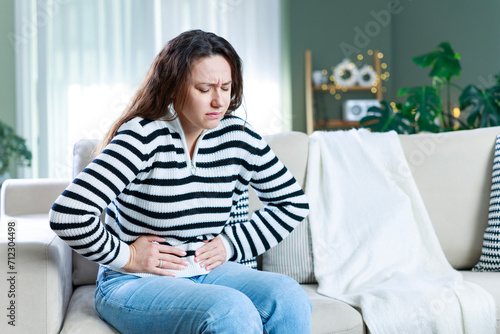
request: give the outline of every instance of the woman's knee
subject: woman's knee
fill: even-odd
[[[274,288],[269,291],[270,297],[275,298],[279,302],[288,303],[292,303],[298,307],[303,306],[309,313],[312,309],[312,305],[306,293],[302,287],[293,279],[286,275],[276,274],[274,277],[274,287],[278,286],[279,288]]]
[[[207,329],[210,328],[209,332],[213,331],[218,333],[222,333],[232,328],[233,332],[240,332],[239,329],[246,333],[262,333],[262,320],[255,306],[249,298],[244,294],[236,290],[228,289],[225,293],[218,298],[217,302],[213,304],[207,312]]]

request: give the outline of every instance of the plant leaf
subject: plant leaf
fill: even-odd
[[[479,127],[483,127],[496,126],[500,125],[500,85],[496,85],[483,91],[474,85],[468,85],[463,91],[459,98],[460,106],[461,110],[469,109],[469,115],[467,118],[467,125],[472,128]]]
[[[381,101],[381,107],[370,107],[367,112],[367,115],[360,120],[360,126],[368,129],[373,132],[385,132],[393,130],[401,134],[409,134],[414,133],[414,128],[412,125],[413,120],[403,113],[394,111],[391,105],[386,101]]]
[[[32,156],[31,152],[27,147],[24,139],[16,135],[15,130],[4,122],[0,121],[0,176],[6,173],[11,164],[22,166],[29,166],[31,162]]]
[[[433,132],[440,132],[440,128],[437,123],[438,120],[441,116],[441,99],[436,88],[427,86],[422,86],[420,87],[410,87],[400,89],[397,96],[406,96],[406,100],[403,102],[402,107],[403,113],[407,115],[414,115],[416,130],[418,132],[422,131]]]
[[[444,78],[448,81],[450,81],[452,76],[456,76],[459,77],[461,69],[460,61],[460,55],[454,52],[449,42],[443,42],[439,44],[438,49],[426,54],[413,58],[412,61],[419,66],[424,67],[432,66],[432,70],[429,74],[430,78],[435,76]]]

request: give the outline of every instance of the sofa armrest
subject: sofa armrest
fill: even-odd
[[[1,201],[0,212],[1,216],[12,216],[35,214],[47,214],[57,198],[69,184],[71,180],[65,179],[8,179],[2,185],[2,192],[0,196]]]
[[[43,215],[31,215],[19,216],[15,218],[3,216],[0,225],[0,265],[4,274],[0,282],[0,302],[4,314],[3,319],[0,323],[0,333],[16,332],[21,333],[59,333],[62,326],[66,310],[72,294],[72,281],[71,277],[72,259],[72,251],[67,244],[58,237],[50,228],[48,221],[48,214]]]

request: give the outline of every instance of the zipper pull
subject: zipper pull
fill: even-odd
[[[194,175],[196,171],[196,167],[193,161],[191,163],[191,174]]]

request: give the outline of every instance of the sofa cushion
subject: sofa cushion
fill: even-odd
[[[361,334],[365,333],[365,327],[360,313],[356,310],[343,302],[317,294],[317,285],[313,284],[309,285],[301,285],[305,291],[313,304],[312,319],[312,333],[331,333],[354,334]],[[99,317],[94,307],[94,295],[95,285],[87,285],[77,288],[74,292],[68,308],[61,333],[62,334],[68,333],[75,334],[81,333],[83,334],[94,333],[99,334],[110,333],[119,333]]]
[[[491,170],[495,140],[497,135],[500,131],[500,127],[486,128],[435,134],[399,135],[399,137],[411,170],[430,217],[443,250],[450,264],[457,269],[470,269],[477,263],[481,253],[481,247],[484,231],[487,226],[491,176]]]
[[[494,158],[492,170],[492,179],[490,199],[489,205],[488,226],[484,234],[482,252],[479,262],[473,269],[473,271],[500,271],[500,136],[498,136],[496,140]]]
[[[100,318],[94,306],[94,292],[97,286],[93,285],[86,285],[80,287],[75,290],[70,301],[62,329],[60,333],[63,334],[75,334],[79,333],[86,334],[93,333],[91,334],[120,333],[106,322]]]
[[[312,318],[312,333],[332,333],[353,334],[357,333],[361,334],[366,332],[365,326],[361,314],[357,310],[345,303],[338,300],[321,295],[317,293],[318,284],[302,284],[301,286],[306,292],[313,305]]]

